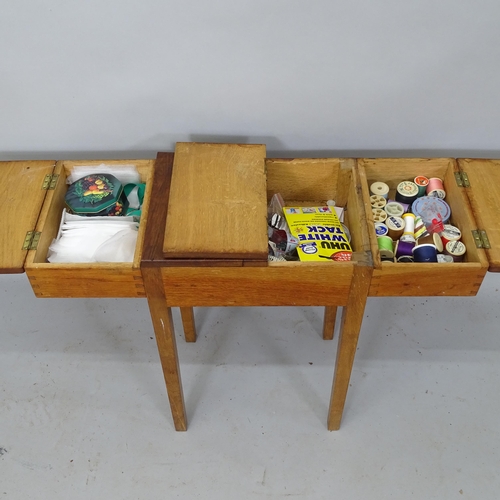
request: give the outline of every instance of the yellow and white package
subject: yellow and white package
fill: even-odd
[[[331,206],[323,206],[321,207],[284,207],[284,214],[291,232],[298,240],[299,243],[297,249],[299,257],[301,261],[324,261],[326,258],[334,261],[351,261],[352,251],[348,238],[336,213]]]

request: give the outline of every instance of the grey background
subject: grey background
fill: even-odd
[[[500,3],[490,0],[348,1],[195,1],[124,0],[118,1],[2,0],[0,22],[0,159],[153,156],[156,151],[172,149],[176,141],[197,140],[264,142],[270,154],[402,155],[500,156],[497,133],[500,111],[498,106],[500,38],[498,27]]]

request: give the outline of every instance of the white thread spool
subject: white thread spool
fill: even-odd
[[[377,195],[371,195],[370,197],[370,201],[372,208],[378,208],[382,209],[386,206],[387,202],[387,201],[383,196]]]
[[[372,183],[370,186],[370,192],[372,195],[376,195],[381,196],[386,199],[388,198],[389,191],[389,187],[386,183],[377,181],[377,182]]]
[[[405,227],[404,232],[401,238],[401,240],[406,241],[415,241],[414,231],[415,223],[415,215],[411,213],[405,213],[407,214],[403,214],[403,219],[405,223]]]
[[[394,201],[389,201],[384,208],[384,209],[387,213],[389,216],[402,217],[403,213],[405,213],[404,207],[401,203]]]

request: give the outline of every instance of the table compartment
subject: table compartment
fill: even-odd
[[[471,296],[476,295],[488,268],[488,263],[484,250],[476,248],[472,232],[477,226],[465,190],[457,184],[455,173],[459,171],[456,160],[449,158],[436,158],[432,159],[412,158],[382,159],[358,159],[357,164],[360,177],[364,205],[367,216],[369,236],[373,255],[374,269],[369,295],[374,296]],[[450,223],[455,225],[462,231],[462,240],[468,249],[463,262],[450,264],[430,263],[401,263],[381,262],[371,208],[369,186],[376,181],[382,181],[390,186],[389,199],[395,199],[396,186],[403,180],[412,180],[420,174],[428,178],[437,177],[443,180],[446,196],[445,200],[451,208],[451,216]]]
[[[355,265],[370,262],[370,245],[360,191],[359,178],[354,168],[355,160],[329,159],[266,159],[267,191],[267,200],[262,200],[266,205],[275,193],[281,193],[287,205],[318,206],[325,205],[327,200],[334,199],[338,205],[346,207],[345,222],[350,231],[354,253],[351,262],[268,262],[260,263],[238,262],[233,266],[219,266],[215,263],[204,266],[168,266],[161,268],[168,306],[190,306],[245,305],[261,306],[302,305],[345,305],[348,299]]]
[[[36,296],[40,298],[53,297],[93,297],[97,298],[106,297],[145,297],[143,281],[140,270],[140,263],[147,219],[155,160],[79,160],[77,161],[58,161],[53,172],[59,176],[55,189],[48,192],[35,230],[41,233],[37,248],[28,252],[25,269]],[[146,183],[146,189],[134,260],[127,263],[47,263],[46,258],[50,244],[57,234],[63,209],[65,205],[64,197],[68,187],[65,180],[74,166],[81,165],[97,166],[103,163],[109,165],[136,165],[142,181]]]

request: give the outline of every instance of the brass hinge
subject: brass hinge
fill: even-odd
[[[42,186],[42,190],[54,190],[56,186],[59,176],[59,174],[47,174],[44,179]]]
[[[472,233],[475,243],[477,248],[482,248],[489,249],[491,248],[489,240],[487,234],[485,230],[473,230]]]
[[[26,235],[22,249],[25,250],[36,250],[41,234],[40,232],[34,231],[27,231]]]
[[[461,171],[454,173],[457,184],[460,187],[470,187],[470,184],[469,179],[467,174],[468,173]]]

